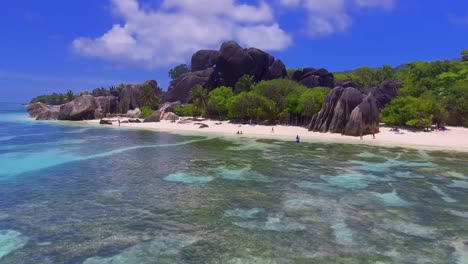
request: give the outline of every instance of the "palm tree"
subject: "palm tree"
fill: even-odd
[[[142,106],[146,106],[149,107],[154,110],[158,108],[160,101],[160,100],[157,96],[152,89],[150,85],[146,84],[140,92],[139,97],[140,98],[138,98],[142,105]]]
[[[207,107],[208,95],[208,90],[204,88],[200,85],[195,85],[190,92],[190,99],[195,107],[200,113],[202,116],[204,112],[206,112]]]

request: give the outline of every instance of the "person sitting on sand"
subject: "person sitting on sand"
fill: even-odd
[[[239,136],[240,132],[239,129],[236,134],[238,134]]]

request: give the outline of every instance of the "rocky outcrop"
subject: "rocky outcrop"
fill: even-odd
[[[332,73],[330,73],[325,69],[303,68],[305,69],[295,71],[292,75],[292,79],[310,88],[321,87],[330,87],[330,88],[334,87],[334,77]]]
[[[100,97],[95,97],[95,107],[96,107],[94,115],[95,119],[101,119],[108,116],[109,114],[113,114],[117,113],[118,105],[118,98],[117,98],[113,96],[102,96]]]
[[[189,102],[189,96],[191,89],[197,85],[200,85],[205,88],[209,90],[216,88],[218,85],[218,78],[216,70],[213,68],[209,68],[203,71],[191,72],[183,74],[178,78],[172,81],[165,96],[166,101],[179,101],[185,103]]]
[[[200,50],[192,55],[191,62],[191,71],[195,72],[198,71],[202,71],[212,67],[215,66],[221,55],[221,52],[214,50]]]
[[[314,115],[309,125],[309,130],[313,131],[322,132],[341,133],[347,135],[357,136],[370,133],[372,129],[378,133],[379,114],[379,110],[389,103],[393,98],[397,96],[397,91],[401,86],[400,82],[392,80],[388,80],[378,86],[367,89],[368,94],[363,93],[359,87],[350,87],[355,83],[344,83],[347,87],[338,86],[331,90],[324,103],[320,112]]]
[[[174,107],[179,107],[182,105],[181,102],[177,101],[178,102],[169,102],[165,103],[156,111],[154,111],[152,115],[144,120],[144,122],[148,123],[149,122],[159,122],[162,120],[178,120],[179,118],[178,116],[173,113],[172,112]]]
[[[26,109],[30,116],[30,117],[35,118],[42,113],[48,111],[49,109],[49,107],[45,104],[38,102],[34,103],[32,103],[27,105],[27,109]]]
[[[181,101],[183,104],[188,102],[188,95],[191,89],[196,85],[200,85],[209,90],[213,89],[222,85],[230,87],[234,87],[236,83],[242,76],[247,75],[253,76],[255,82],[279,78],[287,76],[286,68],[283,62],[279,60],[275,60],[273,56],[259,49],[253,48],[245,49],[241,47],[234,41],[230,41],[222,44],[220,51],[210,50],[201,50],[195,53],[192,57],[192,72],[184,74],[172,81],[165,97],[166,101]]]
[[[386,80],[381,84],[375,87],[373,87],[369,88],[369,93],[373,95],[375,97],[378,108],[381,109],[386,105],[394,98],[398,95],[398,90],[402,85],[401,81],[395,80]]]
[[[175,121],[179,120],[180,118],[179,116],[172,112],[168,112],[164,114],[163,113],[162,120]]]
[[[90,95],[84,95],[76,98],[72,101],[61,106],[58,117],[59,120],[73,120],[71,121],[83,120],[94,119],[94,113],[96,109],[96,105],[95,98]]]
[[[36,120],[57,120],[59,115],[60,109],[58,108],[50,108],[45,111],[41,112],[38,116],[37,114]]]
[[[347,123],[345,128],[343,134],[353,136],[360,136],[362,131],[362,134],[370,134],[373,130],[375,133],[379,132],[379,109],[377,103],[377,101],[373,95],[369,94],[352,112]]]
[[[126,117],[131,118],[139,118],[141,115],[141,110],[138,108],[134,108],[136,109],[130,110],[126,113]]]
[[[158,86],[157,82],[154,80],[149,80],[142,84],[132,84],[126,85],[120,94],[120,107],[123,109],[129,109],[131,110],[137,108],[141,108],[142,104],[140,98],[140,93],[144,88],[145,86],[149,86],[155,95],[160,98],[162,97],[162,90]]]

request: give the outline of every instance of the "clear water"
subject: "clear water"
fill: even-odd
[[[287,141],[214,136],[188,136],[154,132],[80,126],[66,123],[44,123],[26,120],[22,106],[2,104],[0,110],[0,263],[281,263],[468,263],[468,154],[464,153],[314,142],[296,144]]]

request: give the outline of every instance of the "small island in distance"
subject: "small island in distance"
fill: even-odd
[[[75,96],[71,90],[66,94],[43,95],[33,98],[27,108],[29,115],[38,120],[60,120],[85,121],[91,124],[118,125],[135,128],[174,131],[203,131],[234,134],[242,130],[243,135],[280,135],[291,138],[298,136],[318,138],[317,134],[305,133],[305,129],[315,132],[327,132],[357,137],[382,133],[376,138],[388,142],[431,146],[435,138],[421,133],[413,134],[419,131],[446,131],[448,127],[468,127],[468,50],[461,51],[461,59],[429,62],[417,61],[394,68],[387,65],[380,68],[363,67],[352,71],[332,73],[322,68],[287,69],[282,61],[257,48],[244,49],[232,40],[222,44],[219,50],[200,50],[192,55],[190,67],[183,64],[168,71],[173,80],[165,92],[154,79],[140,84],[121,84],[115,87],[99,88]],[[434,146],[466,148],[466,144],[460,142],[467,130],[455,128],[450,139]],[[278,126],[271,129],[252,128],[253,125]],[[341,138],[329,135],[320,137],[337,141]],[[397,137],[405,133],[411,133],[413,136]]]

